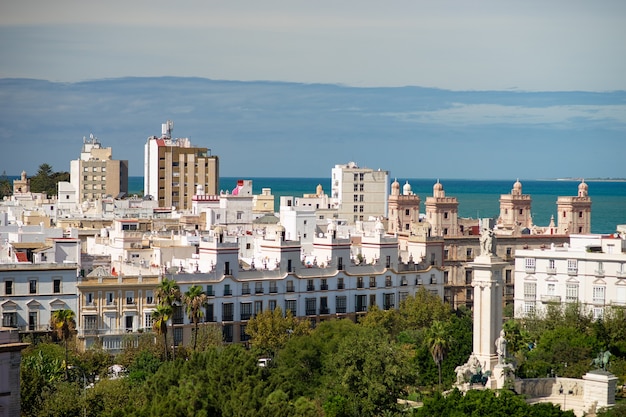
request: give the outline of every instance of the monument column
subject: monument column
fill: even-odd
[[[503,307],[503,285],[502,272],[507,264],[495,254],[495,245],[492,227],[494,222],[492,219],[481,219],[481,253],[469,265],[473,271],[472,285],[474,289],[473,334],[473,353],[483,367],[483,371],[493,371],[495,366],[498,362],[498,355],[496,349],[496,342],[502,329]]]

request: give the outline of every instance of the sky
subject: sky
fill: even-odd
[[[626,131],[626,2],[622,1],[406,1],[182,1],[144,0],[95,2],[33,0],[4,2],[0,7],[0,112],[0,170],[12,175],[24,169],[30,174],[45,160],[59,170],[69,170],[69,160],[78,158],[83,137],[92,133],[113,149],[115,159],[129,159],[130,175],[142,175],[143,145],[148,136],[160,134],[160,124],[171,118],[175,122],[175,135],[190,137],[195,144],[211,148],[220,158],[222,176],[328,176],[332,166],[354,160],[362,166],[391,170],[392,176],[458,178],[625,177]],[[39,83],[22,79],[48,80],[52,83]]]

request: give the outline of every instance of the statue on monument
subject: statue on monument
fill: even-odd
[[[507,341],[505,338],[505,334],[504,330],[500,330],[500,336],[496,339],[495,343],[496,347],[496,351],[498,358],[498,364],[504,364],[507,356]]]
[[[483,225],[480,236],[481,252],[481,256],[489,256],[494,254],[494,233],[487,223]]]

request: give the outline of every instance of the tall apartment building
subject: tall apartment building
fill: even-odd
[[[331,170],[332,185],[331,190],[333,202],[338,211],[338,217],[350,221],[366,221],[371,217],[387,217],[387,213],[389,189],[389,172],[385,171],[366,168],[360,168],[354,161],[347,164],[337,165]]]
[[[172,139],[171,135],[173,127],[173,122],[162,123],[162,133],[160,137],[153,136],[148,138],[145,147],[144,188],[144,194],[152,196],[158,203],[159,207],[175,207],[180,211],[187,211],[192,209],[192,199],[196,192],[196,186],[202,186],[206,195],[217,195],[219,183],[219,160],[217,156],[211,156],[209,148],[193,146],[188,138],[180,138]]]
[[[78,203],[85,201],[100,199],[109,195],[115,197],[122,193],[128,193],[128,160],[116,160],[112,159],[112,149],[102,147],[100,142],[94,135],[90,135],[89,139],[83,138],[83,145],[79,160],[70,161],[70,182],[78,197]]]

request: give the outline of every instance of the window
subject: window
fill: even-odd
[[[567,284],[566,287],[566,299],[565,297],[566,302],[577,302],[579,297],[578,294],[579,287],[578,284]]]
[[[340,290],[344,289],[344,278],[340,277],[339,279],[338,277],[337,289]]]
[[[554,296],[556,291],[556,285],[553,283],[548,283],[547,286],[547,295],[550,296]]]
[[[568,274],[577,274],[577,260],[575,259],[568,259]]]
[[[38,321],[38,313],[35,311],[30,311],[29,314],[29,318],[28,327],[29,331],[33,331],[37,329]]]
[[[391,287],[392,285],[392,281],[391,276],[386,276],[385,279],[385,286],[387,287]]]
[[[37,292],[37,280],[35,279],[30,279],[29,282],[29,293],[32,294],[36,294]]]
[[[444,249],[444,259],[447,260],[449,259],[449,251],[448,249]]]
[[[471,248],[467,248],[466,251],[466,258],[471,259],[472,257],[472,250]]]
[[[277,283],[273,281],[271,283],[270,281],[270,285],[269,292],[272,293],[277,293]]]
[[[605,289],[607,289],[603,286],[594,286],[593,289],[593,303],[596,304],[600,304],[604,305],[605,303]]]
[[[360,181],[364,181],[364,173],[359,173],[359,179]]]
[[[53,282],[53,293],[60,293],[61,291],[61,280],[59,279],[54,279]]]
[[[372,276],[371,275],[369,282],[369,287],[371,288],[375,288],[377,286],[376,281],[376,277]]]
[[[581,210],[579,213],[579,218],[582,218],[583,217],[583,213]]]
[[[5,295],[12,295],[13,293],[13,281],[9,280],[8,280],[6,281],[5,282]]]
[[[153,291],[151,290],[146,290],[146,303],[149,304],[153,304],[154,302]]]
[[[305,301],[305,315],[309,316],[310,315],[316,315],[316,298],[306,298]]]
[[[356,212],[354,213],[358,212],[358,205],[354,205],[353,208],[353,212]]]
[[[437,279],[435,274],[431,274],[430,277],[430,284],[432,285],[437,284]]]
[[[223,335],[223,339],[224,341],[229,343],[233,341],[233,325],[231,324],[225,324],[223,327],[222,331]]]
[[[250,339],[250,335],[246,333],[247,325],[243,324],[241,324],[240,327],[240,341],[243,342],[247,341]]]
[[[363,277],[357,277],[357,288],[363,288]]]
[[[115,304],[114,299],[114,293],[112,292],[107,292],[106,295],[106,305],[113,305]]]
[[[536,259],[534,258],[526,258],[525,261],[525,268],[526,272],[534,273],[536,265]]]
[[[214,304],[207,304],[205,308],[205,322],[215,322],[216,320],[214,313]]]
[[[405,209],[405,216],[409,216],[410,214],[410,209]]]
[[[263,301],[255,301],[254,306],[254,315],[256,315],[262,312],[263,308]]]
[[[364,184],[359,184],[359,191],[362,192],[364,191]]]
[[[131,305],[134,304],[134,291],[126,291],[126,303],[127,305]]]
[[[224,287],[224,296],[231,296],[232,294],[232,292],[230,288],[230,284],[225,284]]]
[[[314,281],[312,279],[308,279],[310,280],[307,280],[307,291],[313,291],[315,290]]]
[[[448,212],[444,212],[443,214],[443,218],[446,219],[448,219]]]
[[[386,268],[390,268],[391,264],[391,256],[386,256],[385,266]]]
[[[321,290],[328,290],[328,285],[326,277],[325,279],[324,277],[321,281]]]
[[[183,340],[183,328],[178,327],[173,329],[173,333],[174,345],[177,346],[181,344]]]
[[[359,202],[364,202],[364,195],[362,194],[360,195],[359,196]]]
[[[321,297],[320,300],[320,309],[319,313],[322,314],[329,314],[328,303],[328,301],[327,297]]]
[[[94,294],[91,292],[85,294],[85,301],[87,306],[90,306],[94,305]]]
[[[222,321],[233,321],[234,315],[234,304],[232,303],[223,303],[222,306]]]
[[[255,294],[262,294],[264,292],[263,287],[263,286],[262,282],[256,282],[255,285]]]
[[[384,310],[388,310],[394,308],[395,306],[395,294],[393,293],[387,293],[383,295],[383,306]]]
[[[246,321],[250,319],[252,314],[252,303],[240,303],[240,320],[242,321]]]
[[[268,305],[269,310],[273,312],[276,308],[277,305],[276,300],[269,300]]]
[[[465,270],[465,284],[467,285],[471,285],[472,281],[472,270]]]
[[[213,285],[207,285],[206,290],[206,295],[209,296],[213,296],[215,295],[213,289]]]
[[[356,311],[359,312],[363,312],[367,310],[367,300],[366,295],[356,295]]]
[[[293,281],[287,281],[286,290],[288,292],[294,292],[294,285]]]
[[[358,194],[354,194],[353,196],[353,200],[354,202],[358,202]]]
[[[336,296],[336,312],[337,314],[341,314],[346,313],[347,304],[347,300],[346,296]]]
[[[444,284],[448,284],[449,282],[449,273],[448,271],[444,271],[444,277],[443,275],[444,280]]]
[[[536,283],[530,283],[526,282],[528,283],[524,283],[524,299],[527,300],[535,300],[536,298]]]
[[[512,282],[512,271],[507,269],[506,271],[505,269],[505,283],[507,284],[511,284]]]
[[[16,327],[18,326],[17,321],[17,312],[4,312],[3,315],[2,323],[3,327]]]
[[[403,286],[407,286],[408,284],[406,276],[401,276],[401,280],[400,285]]]
[[[129,315],[127,316],[125,316],[125,327],[126,331],[132,331],[133,329],[133,327],[134,317]]]
[[[243,214],[243,212],[239,211],[238,211],[236,215],[237,219],[238,220],[242,220]]]
[[[403,291],[399,292],[399,303],[401,303],[405,301],[408,297],[409,293],[406,291]]]
[[[285,300],[285,313],[286,315],[289,310],[295,317],[297,314],[297,300]]]
[[[182,305],[174,305],[172,309],[172,323],[175,324],[183,324],[184,322],[184,309]]]
[[[377,304],[376,301],[376,294],[370,294],[370,299],[369,303],[370,307],[373,306],[375,306]]]

